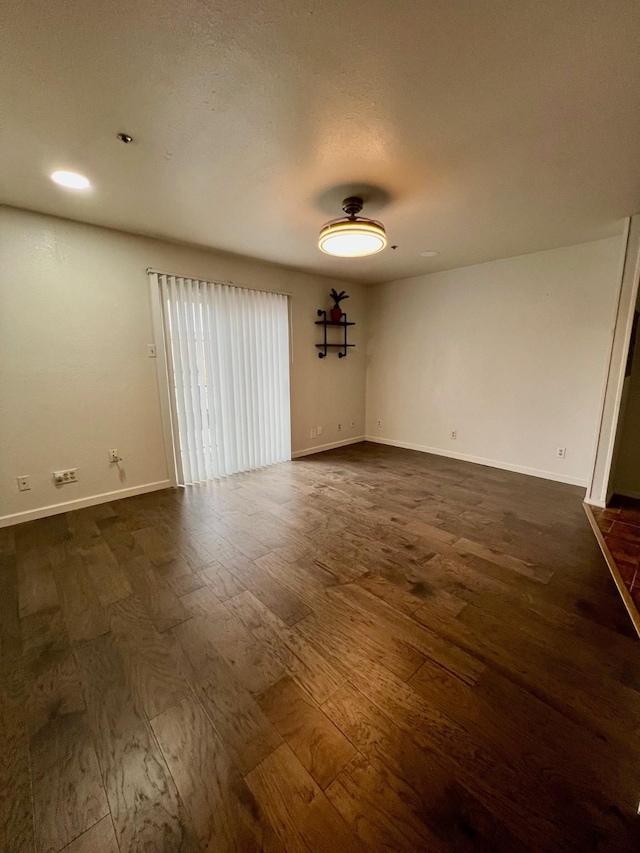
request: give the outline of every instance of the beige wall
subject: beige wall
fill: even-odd
[[[624,242],[622,236],[371,287],[369,294],[367,397],[367,433],[372,439],[456,456],[586,486],[592,463],[618,293]],[[557,446],[566,447],[566,459],[556,458]],[[457,430],[457,440],[450,439],[451,430]]]
[[[0,208],[0,524],[20,520],[44,508],[112,493],[128,494],[167,482],[155,363],[146,353],[153,338],[146,267],[293,294],[292,439],[294,454],[360,437],[447,454],[585,485],[593,454],[619,284],[623,237],[603,240],[371,287],[347,284],[355,347],[346,360],[317,358],[316,308],[329,305],[328,290],[339,282],[233,256],[143,238],[8,208]],[[50,476],[55,469],[79,468],[79,483],[56,488]],[[109,448],[117,448],[125,460],[120,472],[106,460]],[[15,477],[28,474],[33,489],[19,493]],[[322,425],[323,436],[311,441],[310,429]],[[557,446],[567,447],[566,460],[556,458]]]
[[[636,340],[631,373],[629,377],[625,377],[620,410],[620,416],[614,461],[614,472],[609,491],[640,499],[640,340]],[[640,312],[640,292],[636,300],[635,310]]]
[[[615,459],[615,468],[610,492],[637,498],[640,498],[640,355],[636,349],[632,373],[625,383],[621,408],[621,417],[619,443]]]
[[[0,208],[0,519],[61,503],[124,490],[132,491],[167,480],[156,375],[156,361],[147,357],[147,345],[153,341],[147,267],[267,290],[292,292],[293,361],[292,368],[292,446],[294,452],[364,435],[365,400],[364,288],[228,255],[171,244],[8,208]],[[358,324],[353,329],[354,348],[347,359],[317,359],[316,308],[330,306],[328,293],[332,286],[346,289],[352,297],[344,305]],[[56,487],[52,482],[53,470],[78,466],[79,483]],[[124,458],[121,475],[107,460],[107,450],[116,447]],[[18,492],[15,477],[29,475],[32,491]],[[312,442],[309,429],[323,425],[323,435]]]

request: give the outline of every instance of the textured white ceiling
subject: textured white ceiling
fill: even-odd
[[[4,5],[0,33],[0,202],[117,228],[205,245],[366,283],[397,278],[608,236],[621,231],[620,219],[640,208],[640,10],[635,0],[303,0],[22,0]],[[324,220],[340,215],[340,198],[358,185],[374,186],[364,213],[382,219],[397,250],[360,260],[327,258],[317,248],[317,233]],[[75,194],[55,186],[47,177],[56,168],[86,173],[95,187],[89,194]],[[133,134],[135,142],[127,146],[115,140],[118,130]],[[418,252],[434,248],[441,254],[435,259],[419,259]]]

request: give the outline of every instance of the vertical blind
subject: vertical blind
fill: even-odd
[[[289,460],[291,456],[289,373],[289,313],[288,296],[152,272],[160,289],[174,437],[179,439],[179,451],[176,455],[179,483],[189,484]]]

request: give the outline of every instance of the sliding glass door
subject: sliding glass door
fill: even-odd
[[[288,296],[152,272],[156,278],[161,298],[169,391],[178,482],[182,484],[194,483],[289,460],[291,456],[289,369],[289,315]]]

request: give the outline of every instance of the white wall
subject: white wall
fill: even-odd
[[[9,208],[0,208],[0,525],[17,521],[50,506],[116,492],[130,493],[167,481],[156,377],[156,362],[146,356],[152,333],[147,267],[293,294],[292,436],[294,453],[362,436],[365,432],[365,318],[369,330],[366,362],[367,434],[376,440],[454,455],[581,484],[587,480],[594,447],[619,285],[623,238],[614,238],[371,287],[344,285],[352,297],[345,305],[358,324],[352,329],[356,347],[345,360],[317,358],[316,308],[329,305],[328,290],[339,282],[225,254],[143,238]],[[79,467],[80,482],[59,488],[52,483],[51,471],[66,467]],[[107,449],[116,447],[125,458],[121,473],[107,462]],[[18,492],[15,477],[29,474],[32,491]],[[323,436],[311,441],[310,427],[323,425]],[[566,460],[556,459],[556,446],[567,446]]]
[[[374,286],[369,292],[367,396],[367,435],[376,440],[456,456],[586,486],[590,474],[619,289],[623,236]],[[566,447],[566,459],[556,458],[556,447]],[[449,439],[451,430],[457,430],[457,440]]]
[[[165,485],[167,478],[159,405],[155,360],[147,357],[147,344],[153,342],[147,267],[267,290],[287,291],[293,293],[292,444],[294,452],[363,435],[365,399],[364,288],[224,254],[139,237],[5,207],[0,212],[0,525],[23,519],[20,514],[61,503],[122,490],[136,491],[154,484]],[[358,324],[352,329],[355,347],[344,360],[334,353],[320,361],[314,344],[320,340],[315,310],[331,305],[327,292],[334,286],[348,291],[351,297],[344,307]],[[56,487],[51,476],[56,468],[79,467],[79,483]],[[109,448],[117,448],[124,459],[122,474],[106,460]],[[29,475],[32,491],[18,492],[15,477]],[[310,427],[323,425],[322,438],[310,440]]]

